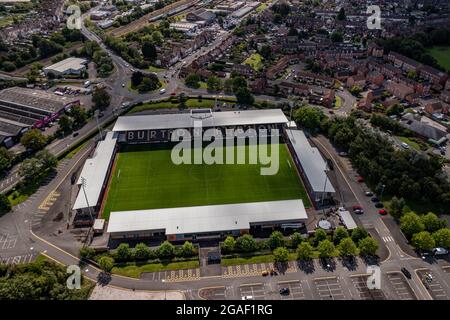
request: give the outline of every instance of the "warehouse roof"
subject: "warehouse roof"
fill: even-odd
[[[299,130],[286,130],[288,136],[293,146],[295,152],[302,168],[314,192],[321,192],[334,193],[335,191],[325,172],[327,165],[317,148],[311,147],[303,131]]]
[[[43,70],[46,71],[55,71],[61,73],[63,73],[69,70],[79,70],[85,68],[85,64],[87,64],[87,60],[84,59],[71,57],[44,68]]]
[[[0,91],[0,104],[3,102],[15,104],[46,111],[51,112],[56,112],[61,110],[67,105],[77,100],[72,98],[70,100],[65,97],[61,97],[56,95],[56,94],[40,90],[31,89],[19,87],[12,87]]]
[[[112,132],[108,132],[104,140],[99,142],[96,149],[93,157],[87,160],[83,168],[77,184],[80,185],[83,176],[86,180],[85,191],[86,191],[86,198],[81,188],[74,203],[73,210],[80,209],[96,206],[98,202],[108,171],[116,143],[116,134]],[[87,196],[89,207],[86,201]]]
[[[261,202],[205,206],[201,206],[145,210],[112,212],[110,216],[107,232],[112,233],[135,232],[157,230],[165,230],[165,234],[185,234],[249,229],[251,223],[267,223],[272,222],[287,223],[296,222],[307,219],[307,215],[302,200],[294,200]]]
[[[269,109],[267,110],[258,110],[236,111],[203,113],[204,116],[193,116],[189,113],[156,115],[143,115],[125,116],[119,117],[112,131],[127,131],[167,129],[194,128],[194,120],[201,121],[203,127],[215,127],[239,125],[277,124],[283,124],[289,122],[281,109]]]

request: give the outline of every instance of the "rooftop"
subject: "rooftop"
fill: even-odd
[[[41,90],[31,89],[19,87],[12,87],[0,91],[0,104],[3,102],[11,103],[49,112],[56,112],[61,110],[67,105],[73,102],[77,100],[70,97],[70,101],[68,98],[59,96],[53,93],[48,92]]]
[[[86,198],[81,188],[74,203],[73,210],[81,209],[96,206],[98,202],[108,171],[113,154],[116,143],[116,134],[113,132],[108,132],[104,140],[99,142],[92,158],[87,160],[83,168],[77,183],[78,185],[82,185],[82,177],[86,178],[85,190],[86,192]],[[88,204],[86,201],[87,197]]]
[[[288,200],[284,201],[276,201],[204,206],[130,211],[112,212],[110,216],[107,232],[112,233],[155,230],[165,230],[165,234],[184,234],[249,229],[252,223],[277,222],[281,222],[289,223],[307,219],[307,215],[302,200]]]
[[[85,64],[88,62],[84,59],[71,57],[44,68],[44,72],[45,70],[52,71],[56,71],[62,73],[68,70],[79,70],[85,67]]]
[[[298,159],[313,191],[318,192],[334,193],[335,191],[325,172],[327,165],[317,148],[311,146],[302,130],[286,130],[288,136],[292,144]]]
[[[229,112],[210,112],[209,116],[193,118],[190,113],[155,115],[143,115],[125,116],[119,117],[112,131],[146,130],[194,128],[194,121],[201,121],[203,127],[215,127],[239,125],[277,124],[283,124],[289,122],[281,109],[268,109],[266,110],[228,111]]]

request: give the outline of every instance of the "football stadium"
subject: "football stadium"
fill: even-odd
[[[205,110],[186,113],[151,115],[135,115],[119,117],[112,131],[107,133],[105,139],[99,142],[93,157],[86,161],[78,181],[80,189],[73,208],[79,216],[93,215],[106,221],[107,231],[112,239],[163,238],[173,241],[212,239],[275,228],[301,228],[307,219],[306,209],[314,205],[315,199],[332,196],[334,190],[324,174],[325,162],[314,158],[309,165],[318,168],[302,168],[302,158],[294,153],[309,153],[298,148],[303,136],[297,136],[301,131],[288,129],[289,121],[280,109],[268,110],[258,110],[215,112]],[[200,134],[214,128],[214,139],[206,139],[218,142],[212,154],[222,161],[212,164],[192,162],[173,163],[173,150],[176,143],[170,140],[175,131],[182,129],[194,137],[200,123]],[[266,148],[267,156],[277,158],[277,170],[275,174],[260,174],[269,164],[260,160],[261,148]],[[203,142],[189,150],[191,159],[195,158],[196,151],[205,152],[211,142]],[[307,178],[315,169],[319,176],[313,179],[323,179],[321,185],[317,186]],[[245,132],[252,128],[256,136],[235,134],[230,139],[229,132]],[[236,143],[240,138],[245,139],[243,144]],[[246,161],[238,160],[242,154]]]

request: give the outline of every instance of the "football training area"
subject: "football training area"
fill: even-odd
[[[256,164],[218,164],[211,165],[203,164],[174,164],[171,158],[171,148],[167,146],[156,146],[151,144],[129,145],[123,145],[116,158],[102,214],[103,218],[108,219],[111,212],[120,211],[182,207],[283,200],[302,199],[306,208],[311,206],[307,193],[297,173],[295,165],[285,144],[277,144],[279,151],[279,169],[276,175],[261,175],[260,171],[261,167],[269,167],[260,163]],[[244,148],[247,156],[252,149],[248,146],[233,146],[235,157],[239,148]],[[229,147],[224,147],[223,151],[225,156]]]

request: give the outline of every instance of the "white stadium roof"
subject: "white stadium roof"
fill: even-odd
[[[307,219],[307,215],[302,200],[295,200],[260,202],[220,205],[187,207],[129,211],[116,212],[112,212],[110,216],[107,232],[112,233],[139,232],[139,231],[164,230],[166,234],[184,234],[249,229],[251,223],[283,222],[288,223]]]
[[[108,132],[104,140],[99,142],[95,151],[94,156],[86,161],[79,178],[77,184],[80,185],[82,176],[86,179],[86,183],[85,187],[86,193],[86,198],[82,189],[79,192],[74,204],[73,209],[81,209],[96,206],[98,202],[108,171],[115,147],[116,146],[117,134],[113,132]],[[89,205],[85,202],[87,197]]]
[[[326,163],[317,148],[311,147],[303,131],[299,130],[285,130],[293,146],[298,159],[313,191],[317,193],[334,193],[335,191],[325,172],[326,167]]]
[[[289,122],[281,109],[268,109],[266,110],[254,110],[238,111],[216,112],[208,113],[206,118],[206,113],[198,114],[194,117],[189,113],[156,115],[145,115],[125,116],[119,117],[112,131],[130,131],[145,130],[170,129],[193,128],[195,120],[202,120],[202,127],[215,127],[245,125],[272,124],[283,124]],[[197,115],[204,115],[202,119]]]

